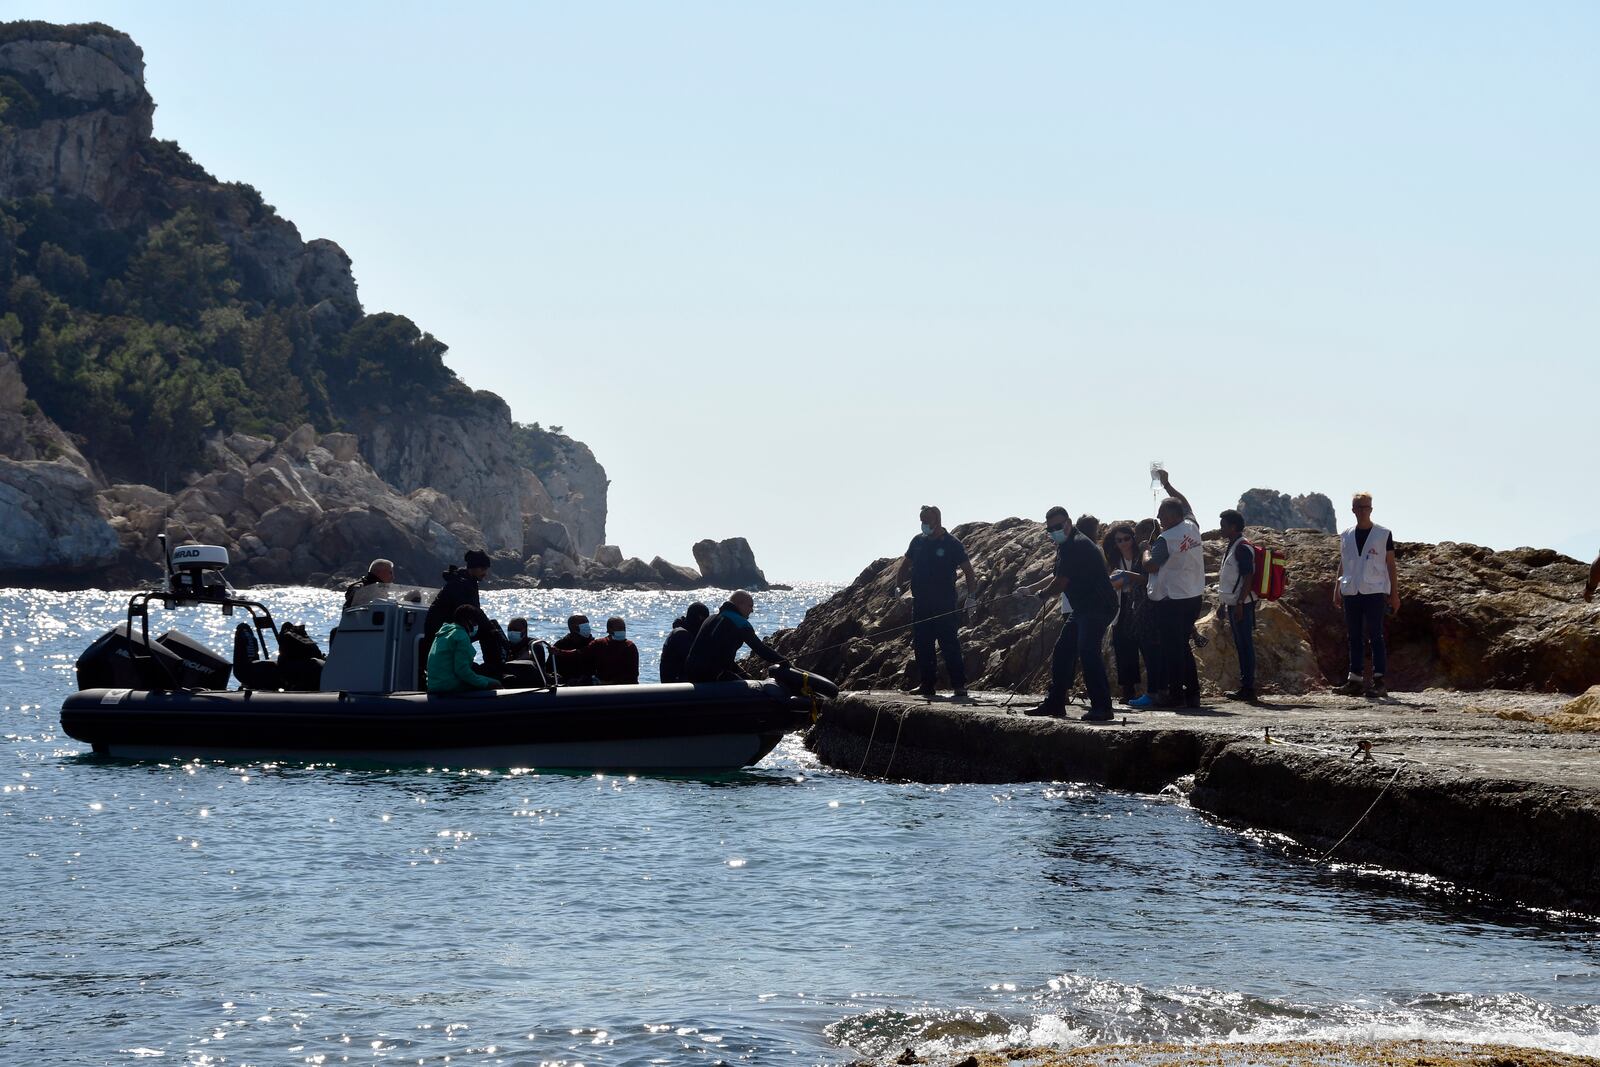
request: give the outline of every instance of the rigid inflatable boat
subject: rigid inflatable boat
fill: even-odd
[[[184,545],[171,551],[168,588],[133,594],[125,622],[92,643],[77,662],[80,691],[64,700],[62,730],[102,755],[139,759],[289,760],[373,765],[628,771],[673,774],[723,774],[757,763],[788,733],[813,722],[818,698],[838,692],[826,679],[790,668],[774,669],[765,681],[619,686],[565,686],[555,675],[552,656],[508,663],[506,688],[439,694],[419,691],[425,606],[418,601],[379,594],[344,610],[323,662],[288,661],[288,643],[265,606],[236,594],[220,576],[227,557],[221,547]],[[212,606],[229,615],[244,613],[231,662],[174,630],[150,638],[151,606]],[[271,641],[280,648],[276,661],[260,657]]]

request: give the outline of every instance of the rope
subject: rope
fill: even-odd
[[[899,715],[899,722],[888,762],[886,764],[882,777],[887,778],[895,755],[896,754],[901,731],[908,714],[909,709],[903,709]]]
[[[880,702],[875,713],[872,727],[863,756],[863,759],[857,773],[857,777],[862,777],[868,759],[882,709],[883,705]]]
[[[1323,862],[1348,839],[1374,809],[1396,779],[1403,768],[1397,765],[1393,774],[1368,807],[1345,834],[1331,847],[1316,860],[1317,864]]]

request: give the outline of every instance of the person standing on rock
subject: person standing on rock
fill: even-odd
[[[1112,643],[1123,704],[1141,709],[1150,707],[1163,684],[1160,663],[1159,643],[1152,609],[1146,595],[1148,579],[1143,570],[1143,546],[1134,527],[1124,523],[1111,527],[1102,545],[1112,583],[1119,596],[1118,614],[1112,628]],[[1146,693],[1136,697],[1135,691],[1140,679],[1140,656],[1144,661]]]
[[[787,667],[787,660],[759,639],[749,618],[754,609],[753,597],[748,591],[740,590],[731,594],[727,602],[701,626],[692,643],[686,663],[686,680],[695,683],[713,682],[740,679],[735,663],[739,649],[747,645],[753,652],[772,663]]]
[[[1044,700],[1027,714],[1064,717],[1068,692],[1079,661],[1090,700],[1089,710],[1080,717],[1083,721],[1096,722],[1113,720],[1110,687],[1101,646],[1105,634],[1118,610],[1118,595],[1112,586],[1102,552],[1089,537],[1073,526],[1066,508],[1054,505],[1045,516],[1047,532],[1058,550],[1052,576],[1018,590],[1044,597],[1060,596],[1065,620],[1052,652],[1052,679]]]
[[[966,607],[975,607],[976,575],[963,544],[943,527],[940,509],[927,504],[920,509],[921,532],[912,539],[895,575],[897,590],[909,581],[913,600],[912,640],[918,679],[918,692],[926,699],[936,694],[937,668],[935,645],[943,656],[955,698],[966,699],[967,695],[964,663],[959,638],[960,608],[955,581],[958,568],[966,576],[967,588]]]
[[[1385,614],[1399,612],[1396,553],[1392,532],[1372,522],[1372,498],[1370,493],[1361,492],[1354,495],[1351,507],[1357,523],[1341,534],[1341,571],[1333,592],[1334,604],[1343,608],[1349,636],[1349,667],[1347,680],[1334,691],[1346,695],[1362,695],[1366,648],[1370,643],[1374,683],[1366,692],[1367,696],[1386,697],[1386,648],[1384,634]]]
[[[1202,609],[1206,582],[1203,543],[1199,527],[1186,498],[1172,487],[1165,470],[1157,472],[1168,497],[1161,502],[1156,516],[1162,530],[1153,541],[1144,569],[1149,577],[1148,596],[1155,604],[1156,619],[1166,676],[1166,695],[1155,702],[1157,707],[1198,709],[1200,705],[1198,671],[1189,639]]]
[[[375,585],[392,583],[394,579],[394,564],[390,560],[379,558],[370,562],[368,572],[360,579],[346,587],[344,607],[348,609],[382,594],[370,588]]]
[[[1218,614],[1226,618],[1234,640],[1239,662],[1240,686],[1237,691],[1224,694],[1229,700],[1256,703],[1254,633],[1256,620],[1257,600],[1252,581],[1255,569],[1254,551],[1244,537],[1244,518],[1238,510],[1228,509],[1219,514],[1220,527],[1226,544],[1219,572],[1218,593]]]
[[[710,613],[706,605],[697,601],[688,606],[684,615],[674,621],[673,628],[663,647],[660,663],[660,682],[665,683],[675,683],[687,680],[686,673],[687,658],[695,637]]]

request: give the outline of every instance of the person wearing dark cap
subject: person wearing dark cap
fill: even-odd
[[[918,680],[918,692],[927,699],[936,694],[937,666],[935,648],[942,652],[955,698],[967,698],[964,662],[958,634],[963,606],[958,599],[955,580],[959,569],[968,582],[964,607],[974,608],[977,577],[963,544],[943,527],[940,508],[924,504],[919,513],[922,530],[911,541],[895,575],[896,587],[904,586],[909,579],[912,596],[912,640]]]
[[[434,636],[445,623],[452,620],[457,609],[463,605],[480,608],[479,583],[489,572],[491,561],[487,553],[480,550],[468,550],[464,556],[465,568],[459,568],[453,565],[442,575],[443,583],[431,604],[425,619],[423,639],[425,657]]]
[[[663,647],[660,662],[660,680],[663,684],[687,681],[686,667],[689,651],[700,628],[709,616],[709,608],[702,602],[693,602],[686,610],[683,616],[674,621],[673,628]]]

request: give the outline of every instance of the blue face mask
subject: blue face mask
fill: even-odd
[[[513,643],[521,643],[526,640],[526,631],[513,629],[507,632],[508,639]]]
[[[921,533],[925,536],[931,535],[934,529],[934,527],[925,522],[921,524]]]
[[[627,633],[625,629],[612,632],[609,636],[614,640],[619,642],[627,640]]]
[[[1067,539],[1067,532],[1063,529],[1053,529],[1048,531],[1050,539],[1057,545],[1064,543]]]
[[[473,627],[468,630],[469,639],[476,640],[479,632],[477,627]]]
[[[579,634],[584,637],[592,637],[592,629],[590,624],[586,622],[579,624],[578,631]]]

